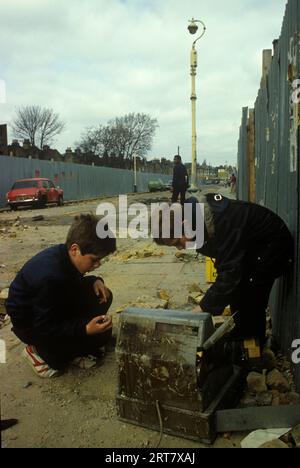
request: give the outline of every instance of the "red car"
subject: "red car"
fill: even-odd
[[[16,210],[20,206],[27,206],[32,205],[42,207],[49,203],[54,203],[59,206],[63,206],[63,190],[60,188],[55,186],[51,180],[43,178],[34,178],[30,179],[25,179],[16,181],[6,196],[7,202],[12,210]]]

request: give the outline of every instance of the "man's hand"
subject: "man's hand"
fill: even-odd
[[[102,315],[94,318],[86,325],[86,331],[87,335],[95,335],[100,334],[112,328],[112,318],[106,315]]]
[[[108,289],[103,282],[99,279],[97,279],[94,284],[93,286],[95,293],[99,298],[99,304],[106,303],[109,297],[110,293]]]
[[[197,313],[202,312],[203,312],[202,307],[201,309],[200,305],[199,305],[193,309],[193,312],[199,312]]]

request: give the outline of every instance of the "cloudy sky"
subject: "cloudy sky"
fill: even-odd
[[[149,157],[173,157],[179,145],[183,160],[188,162],[191,157],[190,52],[194,36],[187,33],[188,20],[194,17],[206,22],[207,33],[197,44],[198,57],[197,82],[197,103],[198,161],[205,159],[212,164],[235,163],[242,106],[253,106],[257,93],[261,76],[261,57],[263,49],[272,48],[272,41],[280,35],[286,0],[51,0],[0,0],[0,79],[6,83],[6,104],[0,103],[0,123],[10,123],[17,107],[25,105],[39,105],[53,108],[66,123],[66,130],[56,139],[55,146],[61,151],[74,144],[86,127],[107,123],[109,119],[131,112],[147,113],[158,119],[159,125]]]

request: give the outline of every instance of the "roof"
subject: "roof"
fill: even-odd
[[[39,181],[48,180],[52,180],[48,178],[28,178],[26,179],[18,179],[14,182],[27,181]]]

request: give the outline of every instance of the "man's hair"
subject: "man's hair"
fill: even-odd
[[[108,255],[116,251],[116,241],[115,237],[106,224],[107,237],[103,238],[99,238],[96,231],[98,222],[101,220],[92,214],[80,214],[82,215],[76,216],[70,228],[67,236],[66,243],[68,250],[74,244],[78,244],[82,255],[90,254],[99,255]]]
[[[182,223],[184,219],[183,214],[182,206],[178,204],[177,216],[175,216],[174,210],[170,209],[171,205],[166,204],[160,209],[156,209],[152,215],[151,219],[153,239],[154,242],[159,245],[165,245],[166,241],[181,238],[184,233],[184,227]],[[170,230],[167,237],[165,236],[163,227],[166,222]],[[180,226],[177,225],[177,231],[179,227],[180,232],[175,233],[175,225],[180,219]],[[154,235],[153,228],[155,224],[159,230]]]
[[[175,155],[174,158],[175,161],[176,159],[180,161],[181,161],[181,156],[179,155]]]

